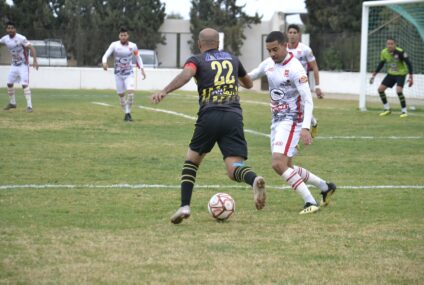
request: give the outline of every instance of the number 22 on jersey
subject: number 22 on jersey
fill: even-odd
[[[226,84],[231,84],[235,83],[235,78],[233,74],[233,66],[231,62],[227,60],[225,60],[221,62],[219,61],[213,61],[211,62],[211,66],[212,70],[216,71],[215,77],[214,80],[214,86],[218,86]]]

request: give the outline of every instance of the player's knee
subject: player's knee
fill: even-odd
[[[235,177],[235,172],[237,167],[235,166],[229,166],[231,167],[227,167],[227,175],[229,178],[230,179],[234,181],[237,181]]]
[[[278,173],[281,168],[281,163],[278,161],[273,160],[272,163],[272,167],[274,170],[275,171]]]
[[[25,95],[30,95],[31,93],[31,91],[29,87],[27,86],[23,88],[24,94]]]
[[[234,169],[228,169],[227,171],[227,175],[229,178],[230,179],[234,181],[236,181],[235,177],[234,176]]]

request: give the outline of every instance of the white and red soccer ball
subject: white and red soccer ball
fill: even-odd
[[[220,221],[223,221],[228,219],[234,213],[235,209],[235,202],[233,198],[228,194],[224,193],[215,193],[217,194],[213,195],[209,201],[208,206],[209,213],[213,216],[212,217]]]

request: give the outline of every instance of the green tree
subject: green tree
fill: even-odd
[[[104,52],[112,41],[118,40],[119,28],[126,25],[130,32],[130,40],[134,42],[140,47],[154,49],[158,43],[163,43],[164,40],[158,31],[165,18],[165,6],[158,0],[50,0],[50,5],[57,20],[58,25],[63,32],[63,37],[68,50],[72,53],[77,60],[77,65],[98,65]]]
[[[334,70],[338,70],[357,71],[359,68],[361,20],[362,16],[362,0],[305,0],[308,14],[302,18],[306,24],[306,29],[311,35],[311,46],[316,56],[321,69]]]
[[[193,53],[199,52],[197,45],[198,35],[201,30],[206,27],[214,28],[225,35],[224,45],[224,49],[228,50],[236,55],[240,55],[240,50],[246,38],[244,34],[244,29],[251,26],[253,24],[258,24],[261,22],[261,18],[256,12],[255,16],[248,16],[243,10],[245,6],[236,6],[236,0],[191,0],[192,6],[190,12],[190,29],[192,36],[191,49]]]
[[[361,26],[362,1],[354,0],[305,0],[306,6],[308,10],[308,22],[307,29],[312,33],[319,33],[323,32],[326,33],[343,32],[347,31],[352,32],[360,32]]]
[[[177,13],[172,13],[172,12],[168,14],[167,14],[166,18],[169,19],[181,19],[179,20],[183,19],[183,16],[181,14]]]
[[[48,1],[44,0],[14,0],[12,6],[9,6],[4,0],[1,6],[0,3],[0,9],[3,21],[11,20],[16,23],[18,32],[25,35],[29,39],[40,39],[52,37],[53,35],[51,31],[54,22],[54,18],[50,7]]]
[[[3,29],[4,24],[8,19],[8,17],[10,6],[6,4],[6,1],[4,0],[0,0],[0,19],[2,27]]]

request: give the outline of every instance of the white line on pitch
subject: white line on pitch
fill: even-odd
[[[179,189],[180,185],[151,184],[111,184],[107,185],[87,184],[79,184],[81,185],[73,184],[24,184],[20,185],[0,185],[0,190],[17,189],[53,189],[57,188],[66,189],[78,189],[82,188],[97,189],[151,189],[163,188],[170,189]],[[424,185],[357,185],[349,186],[338,186],[338,189],[349,189],[353,190],[374,189],[424,189]],[[249,186],[245,185],[196,185],[195,188],[210,189],[243,189]],[[286,190],[292,188],[289,186],[267,186],[268,189]]]
[[[142,106],[140,104],[139,108],[148,110],[152,111],[165,113],[173,115],[178,116],[192,120],[196,120],[197,118],[193,116],[186,115],[182,113],[172,111],[161,109],[148,107]],[[271,137],[267,134],[248,129],[245,129],[246,134],[247,133],[251,133],[252,134],[267,137]]]
[[[258,105],[270,106],[270,103],[268,102],[255,101],[251,100],[245,100],[241,99],[240,101],[242,104],[245,103],[253,104]]]
[[[370,136],[319,136],[315,138],[318,139],[325,139],[329,140],[336,139],[348,139],[346,140],[353,139],[390,139],[394,140],[407,139],[421,139],[424,137],[420,136],[405,136],[407,137],[391,136],[380,137]],[[169,114],[186,118],[192,120],[196,120],[196,117],[183,114],[178,112],[161,109],[142,106],[140,104],[139,108],[157,112],[160,112]],[[270,137],[270,135],[264,133],[249,129],[245,129],[245,132],[248,133],[255,135],[266,137]]]
[[[389,139],[393,140],[410,139],[423,139],[423,137],[421,136],[404,136],[406,137],[392,136],[378,137],[372,136],[319,136],[314,139],[325,139],[329,140],[336,139],[363,139],[367,140],[367,139],[371,140],[378,139],[385,139],[385,140]]]
[[[100,102],[91,102],[94,104],[103,106],[107,106],[108,107],[113,106],[111,105],[106,103]]]
[[[196,117],[183,114],[178,112],[161,109],[148,107],[143,106],[139,105],[141,106],[137,106],[141,109],[149,110],[152,111],[165,113],[173,115],[178,116],[192,120],[196,121]]]
[[[270,138],[270,135],[268,134],[263,133],[248,129],[243,130],[247,133],[249,133],[255,135],[266,137]]]
[[[416,139],[419,140],[424,138],[421,136],[404,136],[406,137],[394,136],[377,137],[373,136],[319,136],[314,139],[325,140],[333,140],[337,139],[342,140],[358,139],[369,140],[375,140],[379,139],[388,140]],[[197,118],[193,116],[188,115],[178,112],[162,109],[143,106],[139,104],[138,108],[151,111],[164,113],[181,117],[195,121]],[[269,138],[271,136],[268,134],[249,129],[245,129],[245,132],[255,135]],[[112,106],[106,103],[95,102],[91,103],[104,106]]]

